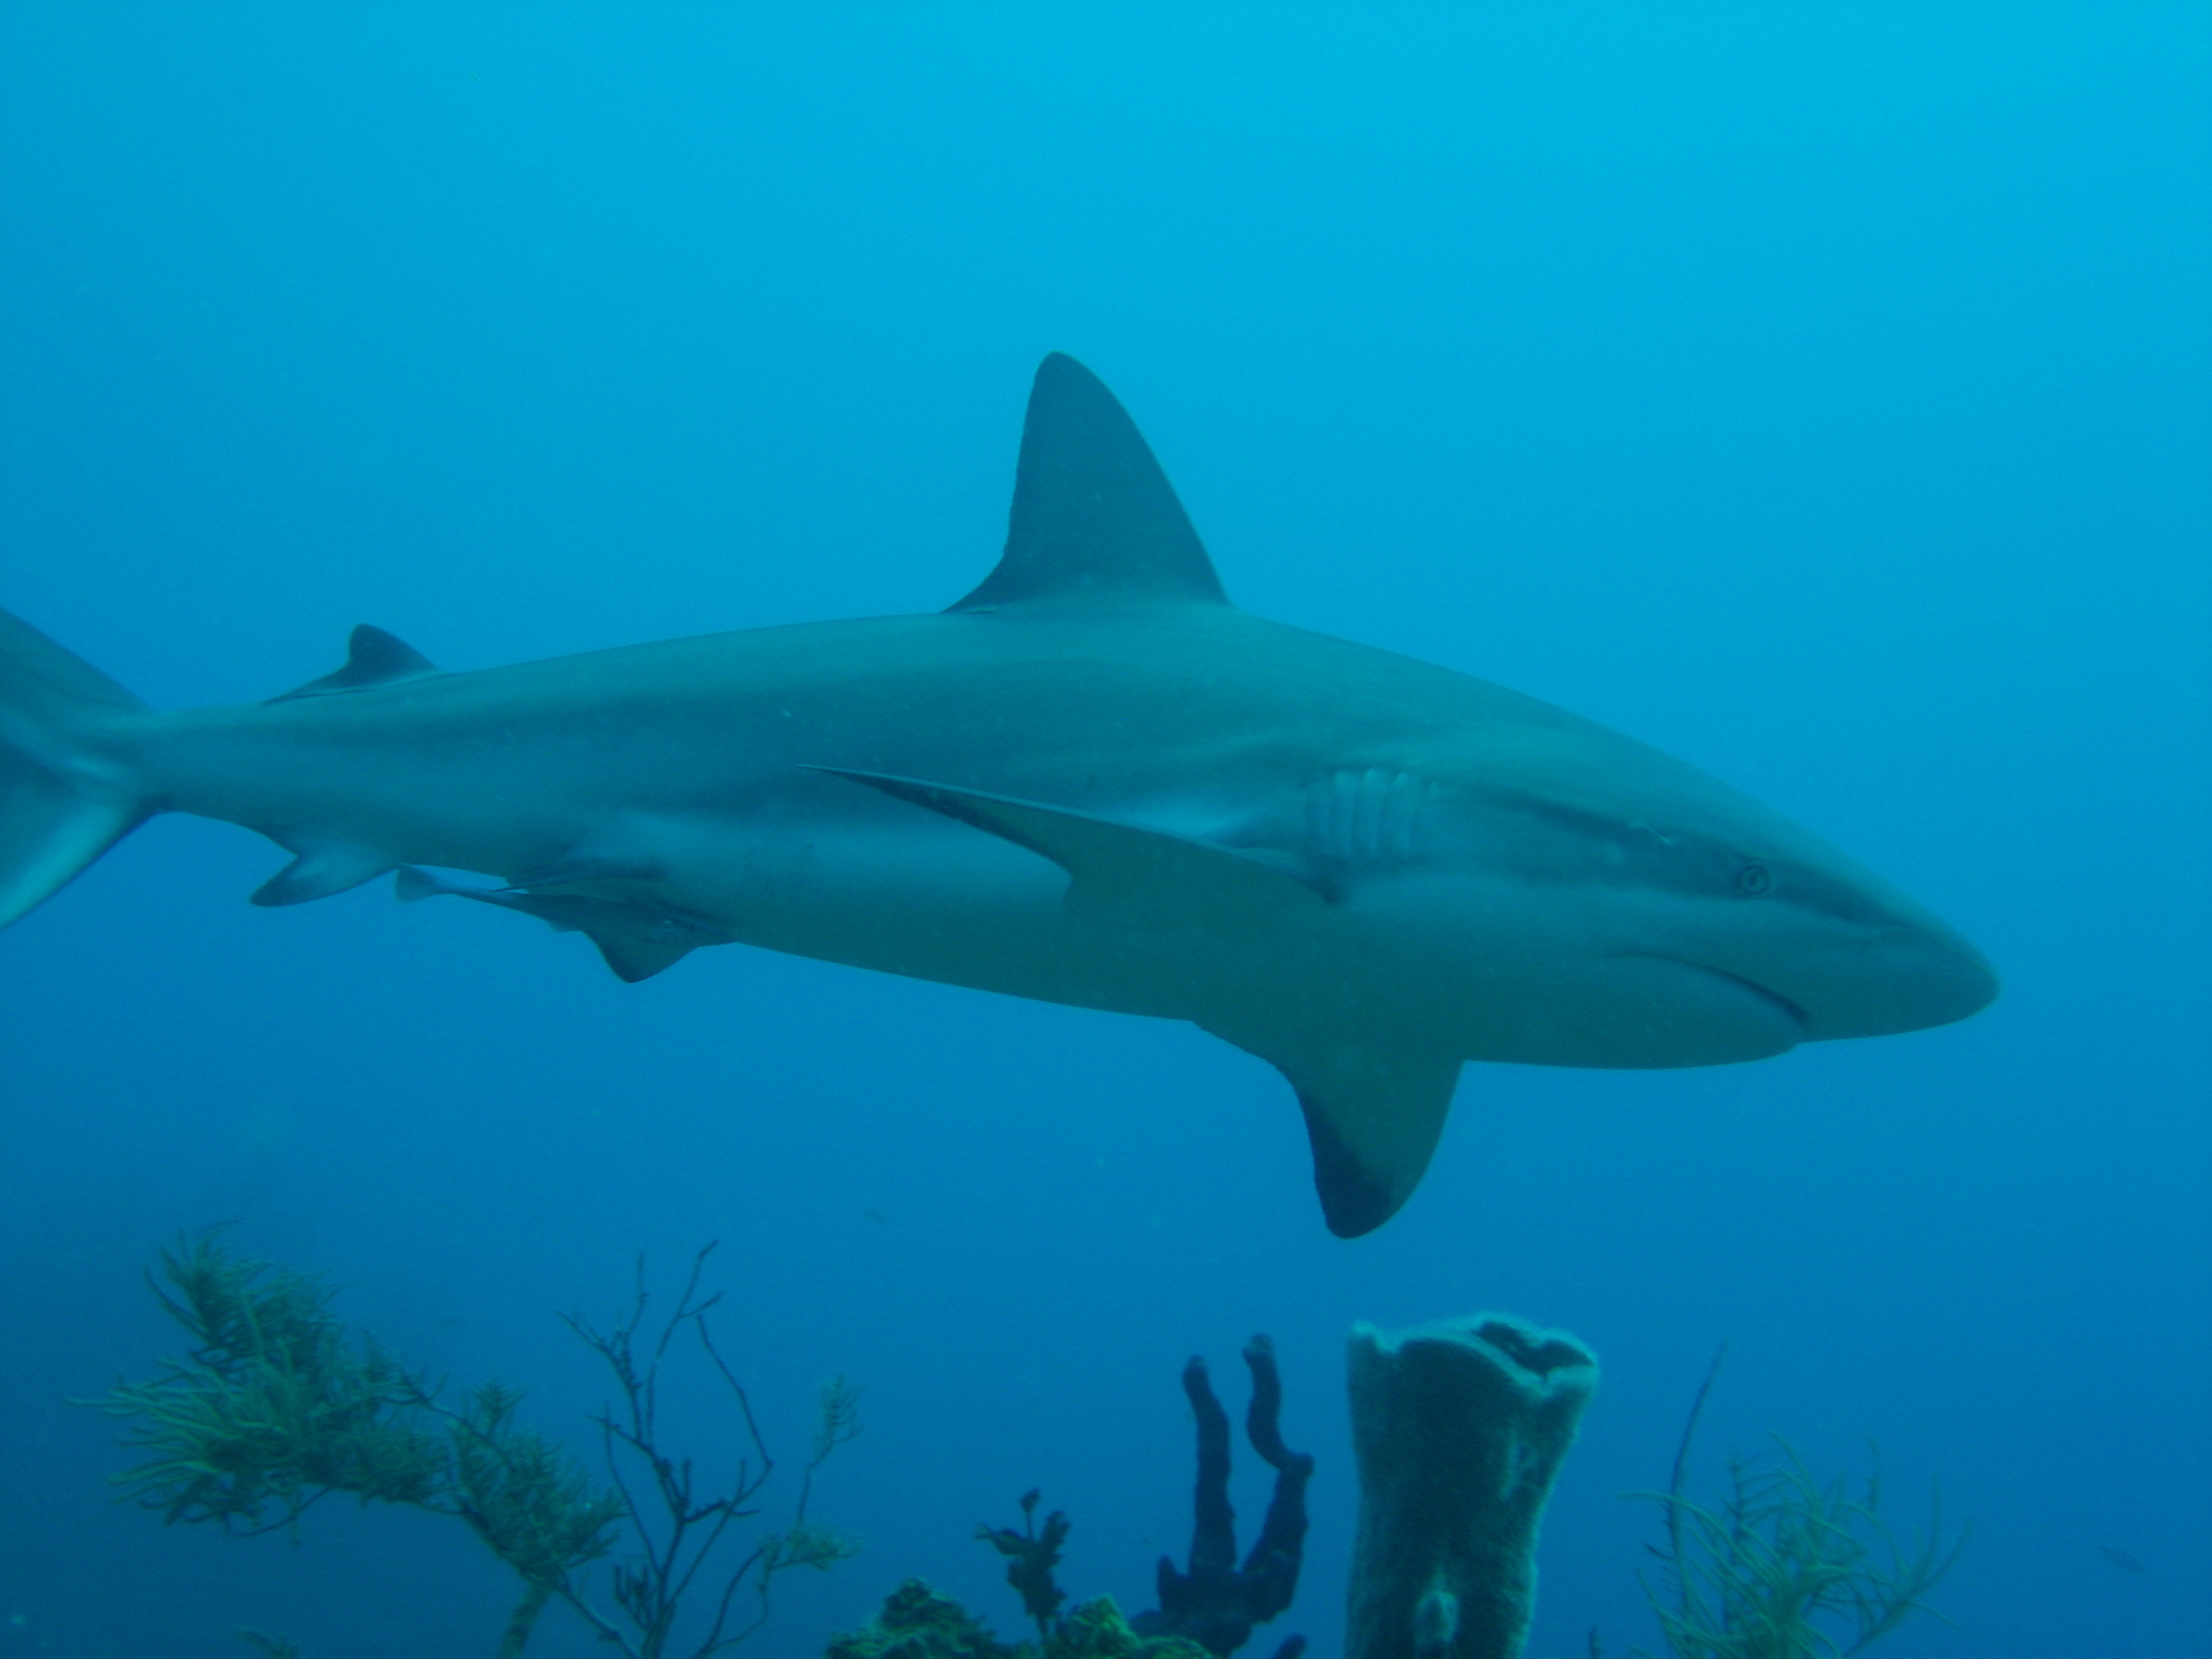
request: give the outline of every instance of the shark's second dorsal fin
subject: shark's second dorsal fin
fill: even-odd
[[[1024,422],[1006,544],[1000,563],[981,586],[950,609],[955,611],[985,610],[1025,600],[1091,593],[1222,604],[1228,602],[1210,560],[1160,466],[1135,425],[1104,384],[1074,359],[1057,352],[1046,357],[1036,373]]]
[[[356,627],[349,638],[348,659],[339,669],[268,701],[274,702],[364,690],[441,672],[426,657],[389,632],[366,623]]]

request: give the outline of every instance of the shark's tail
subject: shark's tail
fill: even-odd
[[[124,689],[21,621],[0,611],[0,927],[10,924],[69,881],[155,810],[111,759],[104,738],[118,726],[147,717],[145,705]]]

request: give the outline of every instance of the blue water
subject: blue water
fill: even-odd
[[[241,1624],[290,1635],[312,1659],[489,1653],[512,1584],[453,1522],[334,1504],[287,1540],[234,1540],[112,1503],[113,1424],[72,1406],[176,1348],[137,1273],[178,1230],[229,1218],[239,1247],[334,1277],[350,1315],[456,1384],[499,1375],[582,1451],[604,1386],[556,1313],[617,1311],[640,1253],[658,1282],[716,1238],[720,1333],[777,1443],[799,1450],[815,1384],[840,1371],[865,1385],[866,1434],[824,1471],[817,1508],[866,1546],[835,1574],[796,1583],[752,1651],[805,1656],[917,1573],[1017,1630],[1000,1564],[969,1536],[1035,1485],[1075,1520],[1064,1582],[1146,1607],[1153,1557],[1187,1544],[1190,1435],[1176,1370],[1199,1351],[1239,1406],[1243,1339],[1267,1329],[1282,1351],[1289,1438],[1320,1457],[1307,1578],[1285,1620],[1334,1659],[1354,1506],[1341,1368],[1347,1326],[1500,1308],[1579,1334],[1605,1374],[1547,1522],[1534,1659],[1656,1642],[1637,1579],[1683,1412],[1716,1345],[1733,1344],[1700,1437],[1709,1460],[1782,1433],[1818,1468],[1861,1468],[1878,1440],[1899,1519],[1921,1515],[1930,1480],[1975,1531],[1939,1607],[1880,1651],[2011,1659],[2212,1653],[2212,1052],[2209,1054],[2212,457],[2212,25],[2202,7],[1277,7],[107,8],[14,4],[0,22],[0,601],[162,707],[252,701],[329,671],[364,620],[461,669],[701,631],[944,606],[994,558],[1029,374],[1048,349],[1083,357],[1146,428],[1240,605],[1511,684],[1679,753],[1812,824],[1959,926],[1999,965],[2005,997],[1967,1024],[1720,1070],[1613,1074],[1470,1066],[1436,1166],[1402,1216],[1352,1244],[1321,1227],[1294,1105],[1273,1073],[1190,1029],[1010,1000],[730,947],[626,988],[578,940],[473,905],[395,907],[385,884],[282,912],[242,903],[283,854],[228,825],[161,818],[0,940],[0,1655],[235,1656]],[[601,1651],[556,1613],[532,1653]],[[704,1392],[685,1393],[686,1431],[716,1449]],[[1237,1495],[1249,1528],[1266,1492],[1245,1455]]]

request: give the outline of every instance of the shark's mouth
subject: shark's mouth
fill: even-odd
[[[1802,1036],[1809,1034],[1811,1022],[1804,1009],[1792,1000],[1748,978],[1705,963],[1676,960],[1679,965],[1708,975],[1759,1000],[1794,1024]]]
[[[1739,973],[1686,957],[1656,952],[1634,952],[1615,958],[1631,975],[1616,985],[1629,999],[1623,1009],[1642,1009],[1623,1031],[1639,1056],[1625,1063],[1644,1066],[1711,1065],[1765,1057],[1786,1051],[1809,1039],[1813,1025],[1805,1010],[1791,1000]],[[1655,1039],[1658,1046],[1645,1050],[1637,1045]]]

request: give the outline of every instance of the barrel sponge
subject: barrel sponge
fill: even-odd
[[[1350,1397],[1361,1503],[1350,1591],[1346,1659],[1514,1659],[1522,1652],[1534,1607],[1534,1548],[1544,1503],[1597,1380],[1597,1361],[1577,1338],[1502,1315],[1481,1314],[1389,1332],[1355,1324],[1349,1348]]]

